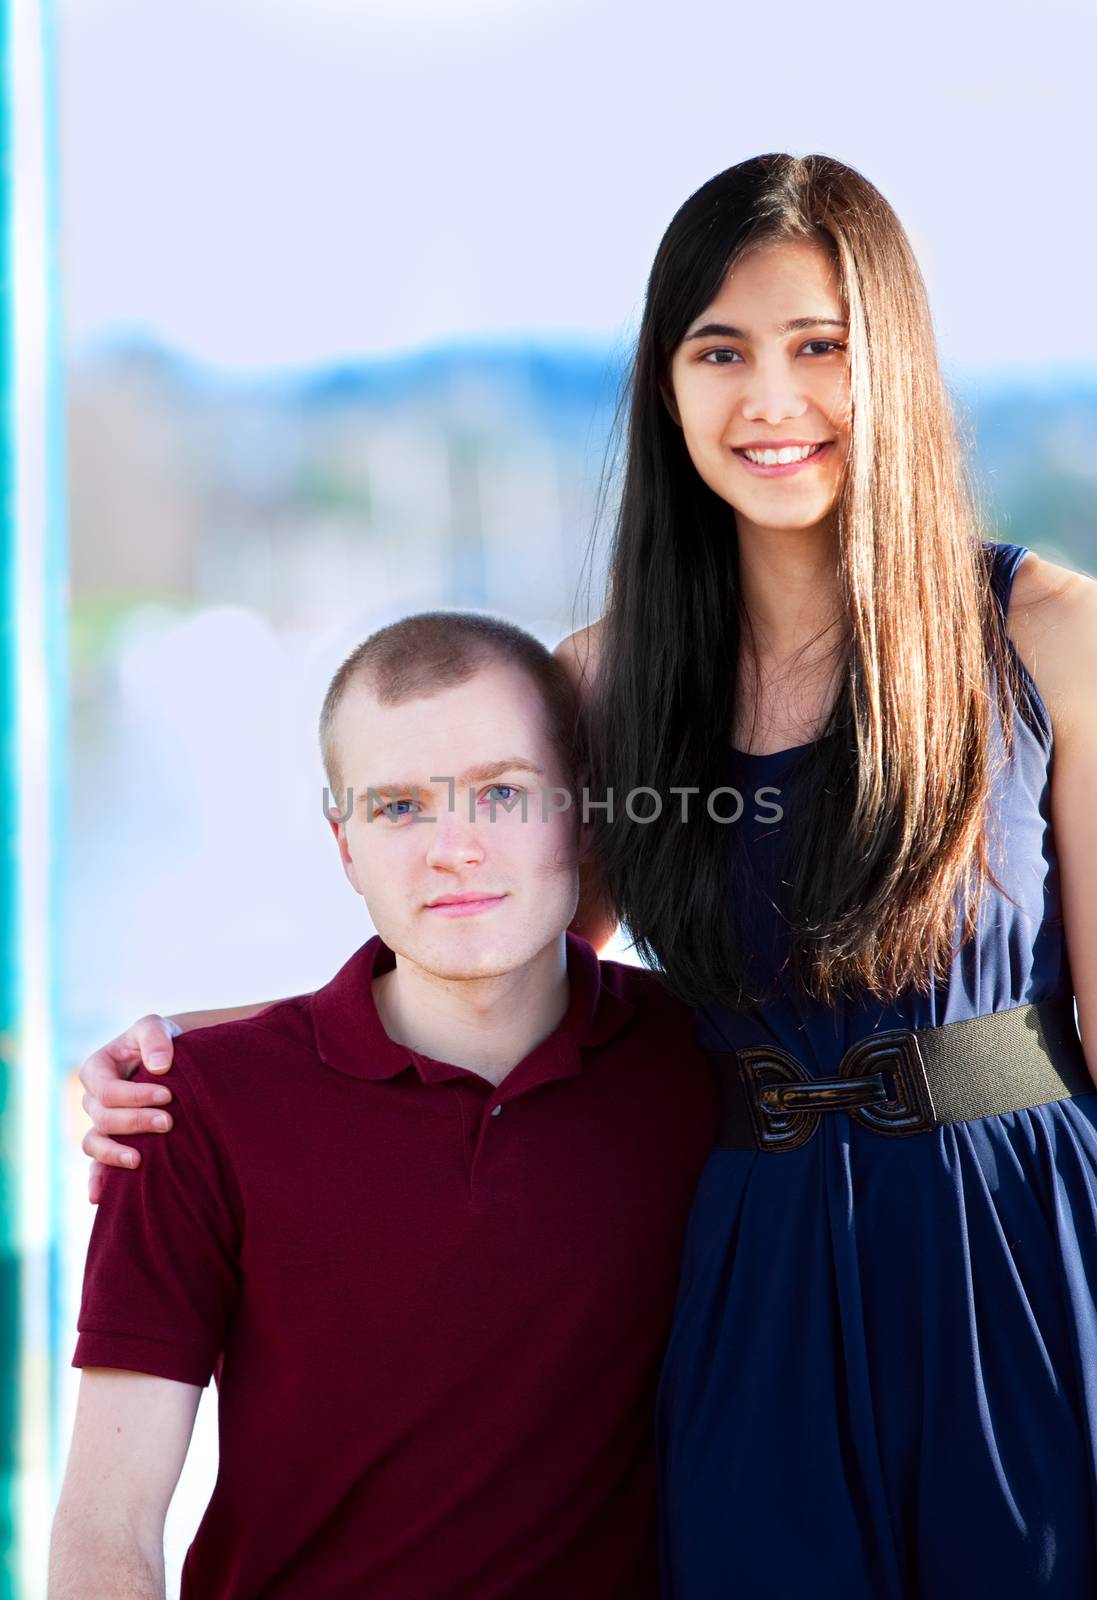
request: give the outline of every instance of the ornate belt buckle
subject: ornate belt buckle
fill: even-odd
[[[875,1034],[851,1047],[841,1061],[840,1076],[847,1077],[876,1072],[893,1078],[894,1096],[882,1102],[850,1108],[849,1115],[875,1132],[890,1135],[905,1135],[927,1131],[938,1124],[923,1057],[914,1033],[906,1030],[891,1030]]]
[[[743,1047],[734,1052],[758,1149],[789,1152],[809,1142],[824,1111],[840,1109],[874,1132],[895,1136],[923,1132],[936,1125],[935,1111],[924,1063],[916,1037],[907,1030],[892,1030],[874,1035],[851,1047],[843,1057],[836,1078],[813,1079],[793,1056],[777,1047]],[[782,1095],[782,1088],[790,1088],[795,1092]]]
[[[800,1147],[811,1138],[818,1124],[820,1112],[816,1110],[787,1110],[764,1102],[761,1090],[770,1085],[812,1083],[811,1078],[791,1055],[775,1047],[742,1047],[735,1052],[741,1080],[756,1140],[760,1150],[792,1150]]]

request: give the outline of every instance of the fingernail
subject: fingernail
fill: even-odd
[[[152,1117],[152,1125],[154,1129],[165,1130],[168,1126],[168,1120],[165,1115],[159,1114]]]
[[[150,1071],[162,1070],[170,1065],[170,1058],[166,1052],[152,1052],[148,1059],[147,1066]]]
[[[166,1088],[158,1087],[153,1092],[151,1098],[153,1104],[165,1104],[170,1102],[171,1098],[171,1093]]]
[[[131,1152],[126,1158],[126,1164],[130,1167],[134,1167],[137,1165],[138,1159],[135,1152]]]

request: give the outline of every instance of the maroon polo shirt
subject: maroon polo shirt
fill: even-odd
[[[254,1018],[191,1031],[175,1041],[173,1131],[140,1141],[140,1172],[110,1171],[91,1234],[74,1365],[122,1368],[203,1386],[218,1367],[220,1461],[216,1487],[186,1558],[181,1595],[208,1600],[633,1600],[656,1595],[653,1403],[691,1197],[716,1133],[715,1093],[686,1008],[671,999],[651,972],[598,959],[588,942],[567,934],[570,1004],[564,1020],[496,1087],[473,1072],[416,1054],[385,1035],[373,1001],[370,978],[394,966],[393,952],[375,935],[317,993],[277,1003]]]

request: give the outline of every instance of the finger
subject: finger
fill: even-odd
[[[172,1093],[165,1085],[131,1081],[126,1079],[110,1078],[95,1087],[94,1094],[90,1085],[83,1096],[84,1109],[91,1113],[91,1105],[95,1103],[113,1108],[129,1108],[141,1106],[166,1105],[172,1100]]]
[[[94,1094],[100,1095],[112,1085],[129,1080],[142,1064],[140,1050],[136,1043],[127,1042],[128,1036],[124,1036],[90,1054],[80,1066],[78,1076],[82,1084]]]
[[[169,1071],[173,1060],[173,1040],[182,1030],[179,1025],[159,1015],[150,1015],[140,1020],[133,1030],[140,1048],[142,1060],[147,1070],[158,1073]]]
[[[118,1143],[93,1129],[85,1134],[81,1143],[82,1150],[95,1161],[112,1167],[136,1168],[140,1163],[139,1153],[127,1146]]]
[[[170,1131],[172,1119],[169,1113],[157,1110],[127,1109],[116,1110],[104,1107],[85,1093],[83,1100],[83,1108],[90,1118],[97,1132],[111,1136]]]
[[[78,1077],[88,1090],[102,1098],[110,1085],[128,1081],[142,1064],[149,1070],[159,1074],[169,1070],[173,1056],[173,1038],[183,1031],[174,1021],[155,1014],[148,1014],[115,1039],[92,1053],[80,1066]]]
[[[97,1161],[92,1161],[89,1169],[88,1184],[88,1197],[91,1204],[96,1205],[100,1203],[105,1189],[105,1184],[108,1168]]]

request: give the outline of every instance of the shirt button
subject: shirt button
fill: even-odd
[[[492,1109],[491,1114],[493,1116],[497,1116],[501,1113],[502,1109],[502,1104],[498,1104]]]

